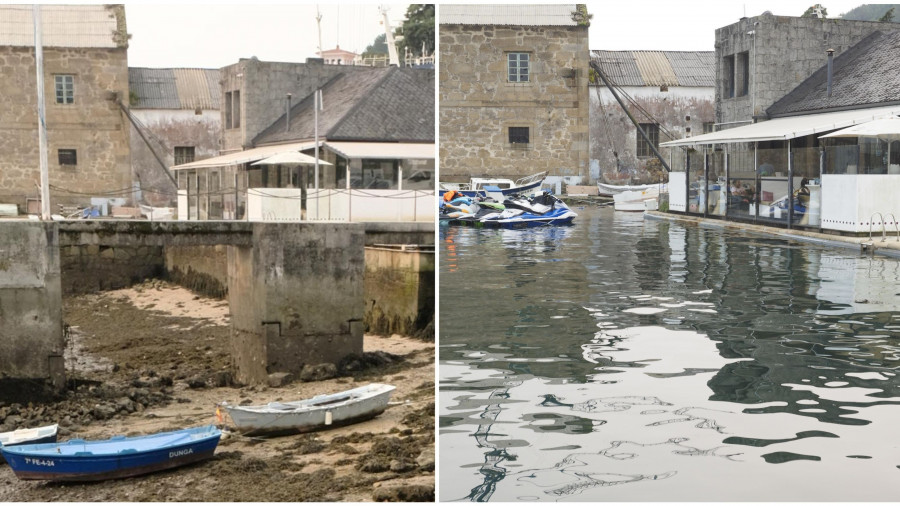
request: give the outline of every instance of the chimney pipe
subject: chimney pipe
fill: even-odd
[[[287,93],[287,101],[286,122],[286,126],[285,133],[289,132],[290,124],[290,116],[292,93]]]
[[[834,49],[827,49],[826,52],[828,56],[827,65],[827,97],[831,98],[832,94],[833,67],[833,59]]]

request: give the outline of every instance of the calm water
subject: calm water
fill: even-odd
[[[790,242],[708,227],[645,219],[640,215],[590,207],[580,210],[574,227],[507,231],[440,227],[440,501],[682,501],[686,500],[819,501],[898,500],[900,469],[900,267],[898,259],[861,257],[853,250]]]

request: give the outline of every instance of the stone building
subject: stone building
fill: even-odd
[[[543,171],[575,184],[589,177],[588,16],[585,5],[449,5],[441,5],[439,37],[440,45],[439,96],[441,180],[463,182],[482,176],[517,178]]]
[[[833,49],[835,58],[875,31],[896,29],[896,24],[888,23],[835,19],[776,16],[767,11],[759,16],[743,18],[736,23],[715,30],[716,68],[717,83],[716,92],[716,116],[719,129],[729,128],[767,118],[766,109],[801,83],[826,63],[828,49]]]
[[[169,167],[212,157],[218,155],[221,130],[219,69],[177,68],[152,69],[131,67],[129,71],[130,103],[129,109],[133,120],[131,128],[131,152],[134,177],[141,190],[141,201],[153,206],[176,206],[177,187],[169,172]]]
[[[43,74],[46,115],[51,213],[59,212],[60,205],[85,207],[91,204],[91,197],[130,197],[130,193],[121,193],[132,186],[128,121],[119,104],[128,98],[127,34],[124,7],[120,5],[43,5],[41,9],[43,44]],[[17,204],[20,211],[39,212],[40,166],[33,15],[31,5],[0,5],[0,159],[0,203]]]
[[[616,51],[592,50],[592,59],[600,68],[630,112],[657,148],[659,143],[712,131],[715,120],[715,52],[679,51]],[[660,163],[610,90],[598,77],[590,83],[591,157],[592,169],[591,180],[598,179],[609,184],[632,184],[657,182],[662,174]]]

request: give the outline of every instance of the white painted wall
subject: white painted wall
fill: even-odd
[[[357,190],[324,189],[317,191],[307,190],[307,200],[306,221],[338,221],[361,222],[383,221],[392,222],[434,222],[437,205],[435,192],[430,190]],[[298,221],[302,219],[301,210],[300,189],[259,188],[249,190],[247,204],[249,221]]]
[[[686,172],[670,172],[668,185],[669,191],[669,209],[672,211],[686,212],[687,206],[686,197],[687,193]]]
[[[897,218],[900,218],[900,201],[897,197],[900,193],[900,175],[889,174],[879,175],[825,174],[821,176],[821,228],[830,230],[850,232],[869,232],[870,228],[880,236],[882,228],[882,218],[873,215],[880,213],[885,218],[887,231],[896,233]],[[891,218],[890,213],[896,218]]]
[[[693,99],[714,101],[715,97],[715,89],[712,87],[689,87],[675,86],[669,87],[667,92],[660,92],[659,87],[639,86],[625,86],[620,88],[630,96],[634,98],[669,99]],[[597,92],[594,88],[600,90],[600,96],[604,104],[618,104],[609,89],[604,86],[590,86],[591,101],[595,103],[597,96]]]

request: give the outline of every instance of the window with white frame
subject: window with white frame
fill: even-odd
[[[55,84],[56,104],[70,104],[74,103],[74,75],[55,75]]]
[[[524,52],[508,52],[507,56],[508,82],[522,83],[530,81],[530,53]]]

